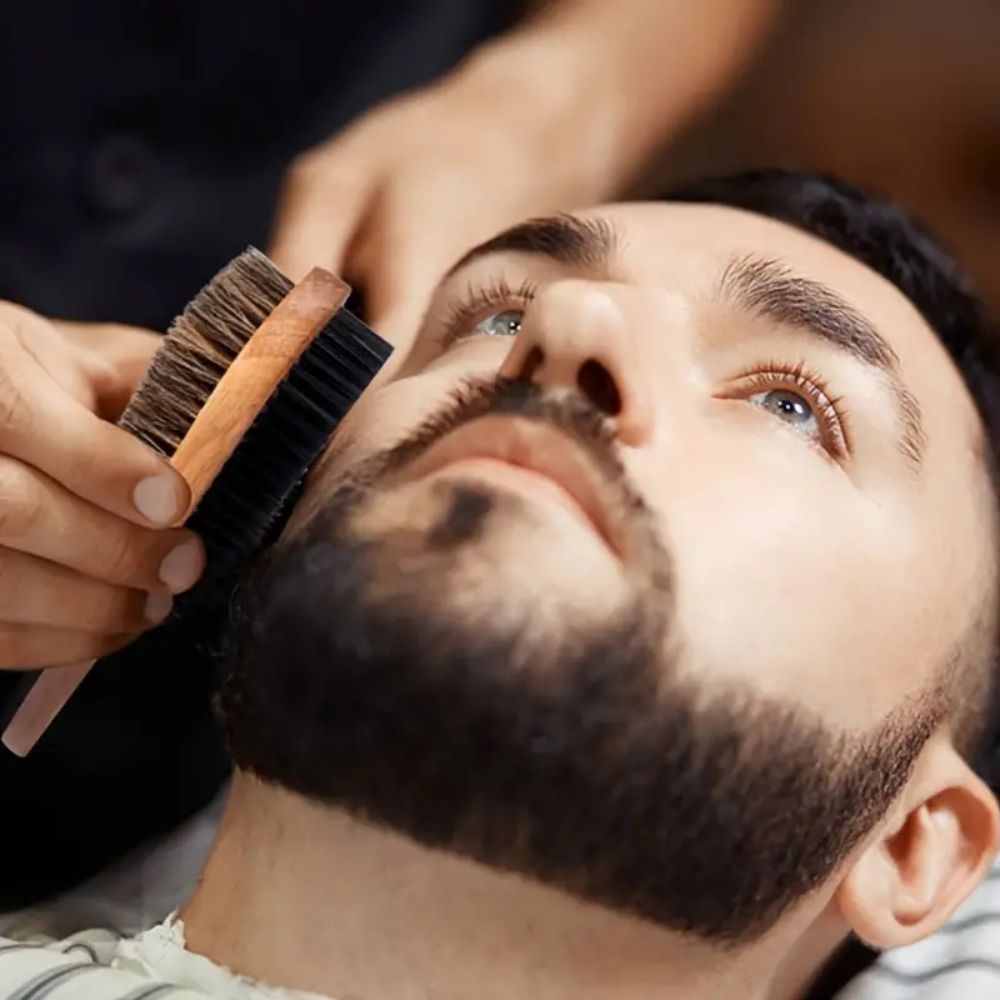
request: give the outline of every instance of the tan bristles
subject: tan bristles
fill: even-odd
[[[227,369],[266,317],[292,289],[292,282],[261,252],[251,247],[216,275],[174,321],[145,376],[118,423],[168,457],[172,455]]]

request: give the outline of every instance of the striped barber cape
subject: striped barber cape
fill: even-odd
[[[17,942],[0,939],[0,997],[4,1000],[208,1000],[332,1000],[317,994],[275,988],[247,979],[185,949],[182,924],[171,916],[163,923],[135,937],[125,939],[106,931],[84,931],[58,942]]]

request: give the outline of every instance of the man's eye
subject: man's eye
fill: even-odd
[[[461,299],[447,311],[441,322],[442,333],[436,346],[438,354],[443,353],[456,344],[476,336],[515,336],[521,331],[526,305],[532,301],[536,293],[536,285],[528,280],[515,288],[502,276],[484,285],[469,288]]]
[[[822,442],[822,429],[811,404],[801,394],[785,389],[769,389],[747,397],[748,402],[761,407],[771,413],[808,437],[818,442]]]
[[[520,332],[523,318],[523,310],[510,309],[488,315],[475,324],[470,331],[470,335],[503,336],[515,336]]]
[[[743,375],[734,388],[726,394],[732,398],[738,398],[764,410],[796,431],[808,442],[817,446],[838,461],[845,459],[851,454],[846,430],[846,415],[843,411],[840,399],[831,396],[821,376],[802,365],[788,366],[776,363],[768,363]]]

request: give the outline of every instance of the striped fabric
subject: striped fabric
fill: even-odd
[[[110,958],[107,948],[91,942],[69,940],[56,946],[45,946],[7,942],[0,944],[0,996],[5,1000],[204,1000],[210,994],[151,980],[147,976],[105,965],[101,958]]]
[[[85,931],[58,942],[16,942],[0,938],[0,1000],[207,1000],[331,1000],[315,994],[270,987],[235,974],[185,949],[183,924],[171,916],[163,923],[133,938],[123,938],[106,931]]]

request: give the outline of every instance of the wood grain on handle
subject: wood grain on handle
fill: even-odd
[[[350,293],[349,286],[327,270],[314,268],[267,316],[225,372],[203,406],[170,461],[191,487],[192,501],[188,514],[196,507],[274,391],[330,319],[342,308]],[[49,668],[40,673],[0,737],[8,749],[22,758],[28,754],[86,676],[95,661],[70,666]]]
[[[170,461],[191,487],[193,509],[202,498],[274,391],[325,325],[344,304],[350,292],[349,286],[328,271],[315,267],[278,305],[262,323],[231,364],[206,401]]]

